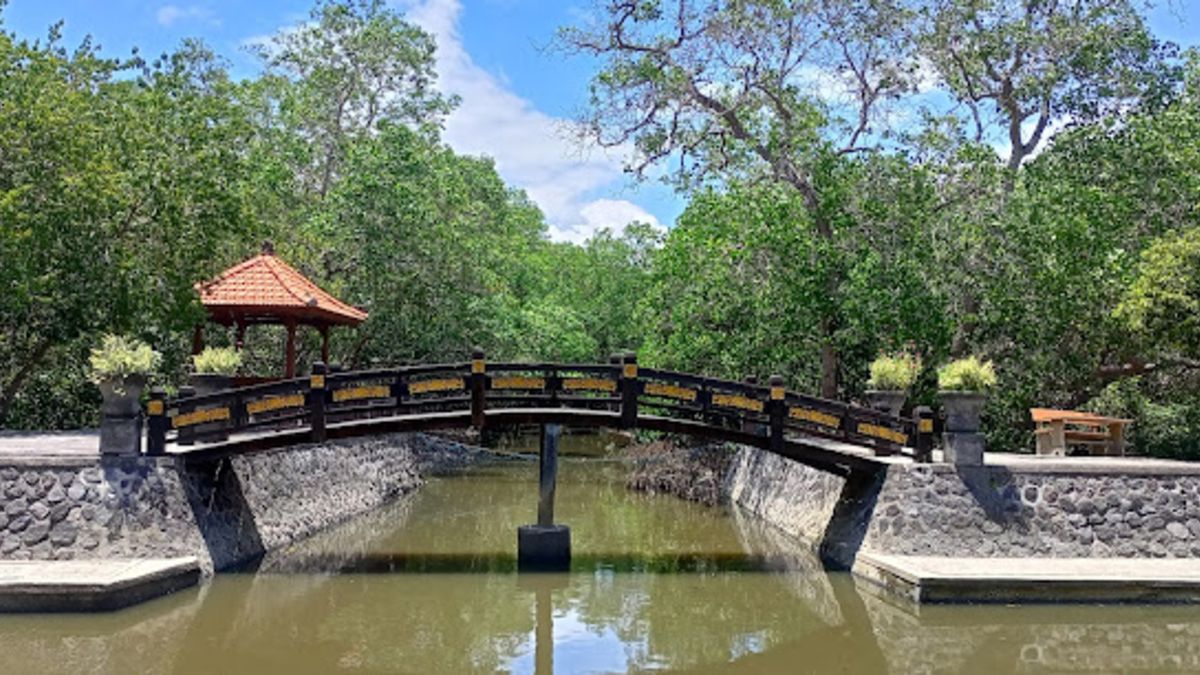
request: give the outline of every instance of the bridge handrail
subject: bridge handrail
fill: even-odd
[[[222,390],[205,394],[181,395],[169,400],[172,406],[202,407],[214,404],[222,403],[234,396],[240,396],[244,398],[266,396],[302,389],[307,389],[309,385],[309,378],[301,377]]]
[[[387,368],[382,368],[354,371],[340,371],[326,375],[326,381],[331,384],[352,381],[431,375],[448,372],[468,372],[471,364],[463,362],[452,362],[439,364],[421,364]]]
[[[150,451],[163,453],[169,436],[180,443],[226,440],[229,434],[266,429],[308,431],[313,440],[324,440],[326,417],[336,422],[401,414],[470,413],[472,426],[483,427],[489,412],[519,408],[558,408],[617,412],[622,428],[636,428],[640,408],[721,432],[726,437],[733,433],[770,442],[771,448],[782,448],[789,434],[810,434],[873,446],[877,454],[893,454],[905,446],[922,446],[926,455],[933,428],[919,421],[856,405],[817,397],[785,389],[782,378],[774,377],[765,385],[655,368],[639,368],[634,357],[603,364],[538,362],[486,362],[478,351],[470,361],[326,373],[323,364],[316,364],[310,376],[225,390],[211,394],[183,396],[169,400],[157,389],[150,403]]]
[[[518,362],[488,362],[486,366],[488,374],[495,371],[505,372],[518,371],[546,371],[615,374],[619,373],[620,366],[612,364],[558,363],[540,362],[525,363]]]

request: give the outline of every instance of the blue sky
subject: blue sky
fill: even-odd
[[[578,147],[563,127],[584,104],[592,64],[580,58],[570,59],[546,50],[557,27],[576,22],[589,4],[586,0],[394,0],[397,7],[439,38],[439,72],[444,87],[462,96],[463,104],[447,123],[446,140],[460,152],[493,156],[506,181],[527,191],[545,212],[554,238],[580,241],[600,226],[620,227],[633,218],[671,225],[682,209],[682,202],[666,187],[656,184],[633,185],[622,173],[620,157]],[[306,19],[310,0],[11,0],[3,14],[4,28],[26,37],[43,36],[50,23],[64,19],[66,43],[71,46],[90,33],[109,56],[126,55],[137,45],[147,58],[172,49],[184,38],[198,35],[230,62],[235,75],[251,75],[258,69],[254,58],[245,52],[245,45]],[[1200,0],[1172,0],[1158,4],[1149,17],[1157,35],[1187,45],[1200,44]]]

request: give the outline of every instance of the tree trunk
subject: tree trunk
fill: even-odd
[[[821,397],[835,400],[838,396],[838,375],[839,361],[835,346],[829,341],[821,345]],[[827,335],[826,340],[832,340]]]
[[[16,395],[23,387],[47,353],[52,345],[51,341],[47,339],[38,344],[24,362],[22,366],[6,384],[0,390],[0,423],[5,422],[10,407]]]

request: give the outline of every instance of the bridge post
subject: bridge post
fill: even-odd
[[[485,424],[486,388],[486,364],[484,351],[481,347],[477,346],[472,349],[471,360],[470,391],[471,395],[471,425],[477,430],[482,430]]]
[[[146,454],[150,456],[161,456],[165,454],[168,419],[166,415],[166,394],[164,389],[160,387],[153,387],[150,392],[147,407],[147,445]]]
[[[780,453],[784,450],[785,438],[784,439],[785,398],[786,394],[783,377],[779,375],[773,375],[769,378],[770,394],[770,399],[768,403],[768,411],[770,431],[770,447],[773,452]]]
[[[194,435],[195,431],[195,426],[186,426],[178,429],[176,440],[177,445],[186,446],[195,445]],[[177,399],[186,399],[196,396],[196,389],[191,386],[181,386],[178,390],[178,394]],[[185,412],[181,410],[178,412]]]
[[[631,429],[635,427],[637,422],[639,389],[637,355],[633,352],[627,352],[624,356],[620,382],[622,399],[621,406],[621,429]]]
[[[312,442],[323,442],[326,438],[326,416],[325,412],[326,394],[326,386],[325,379],[327,368],[325,363],[319,361],[313,363],[310,379],[310,389],[308,393],[307,401],[310,411],[310,438]]]
[[[753,420],[743,415],[741,423],[741,430],[745,433],[757,436],[763,433],[760,425]],[[754,375],[746,375],[742,381],[747,385],[757,387],[759,383],[758,377]],[[726,426],[727,422],[722,422],[721,426]]]
[[[557,460],[559,441],[561,433],[561,426],[557,424],[544,424],[541,430],[541,442],[539,458],[539,483],[538,526],[551,526],[554,521],[554,507],[557,478]]]
[[[543,424],[541,432],[541,444],[539,458],[539,495],[537,524],[518,527],[518,569],[524,571],[565,571],[569,568],[571,555],[570,544],[570,531],[567,526],[554,524],[554,506],[557,478],[557,457],[561,426],[557,424]]]
[[[916,431],[914,450],[914,460],[919,463],[932,463],[932,454],[934,439],[934,417],[933,410],[927,406],[916,406],[913,413]]]

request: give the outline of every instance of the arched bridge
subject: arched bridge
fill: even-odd
[[[655,430],[760,447],[829,472],[845,474],[857,468],[878,468],[882,456],[906,456],[915,461],[928,461],[932,445],[932,417],[900,417],[869,408],[809,396],[785,389],[782,378],[773,377],[767,386],[642,367],[631,353],[605,364],[491,363],[477,349],[470,362],[329,373],[321,363],[314,364],[312,376],[171,399],[155,389],[147,407],[148,431],[147,454],[170,454],[197,461],[306,443],[376,434],[537,424]]]

